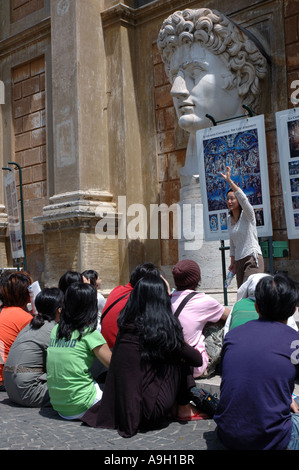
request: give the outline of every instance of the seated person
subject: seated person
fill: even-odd
[[[75,283],[70,284],[66,291],[59,322],[52,330],[50,342],[47,352],[47,381],[51,404],[61,417],[70,420],[79,418],[95,403],[101,399],[102,391],[91,375],[90,369],[96,356],[107,367],[109,367],[111,352],[101,334],[97,329],[98,310],[96,289],[88,283]]]
[[[64,293],[65,293],[70,284],[74,283],[75,282],[83,282],[83,279],[82,274],[76,271],[69,270],[64,273],[60,278],[58,284],[58,288]]]
[[[178,317],[183,329],[184,338],[187,343],[201,353],[203,360],[203,364],[199,367],[194,367],[193,374],[195,378],[202,376],[207,370],[208,366],[210,373],[214,371],[216,366],[220,359],[224,323],[230,311],[230,309],[222,305],[216,300],[202,292],[194,292],[201,280],[201,273],[198,264],[192,260],[180,260],[174,267],[172,273],[176,289],[172,294],[171,299],[173,311],[175,313],[182,301],[192,292],[197,293],[187,303],[183,308]],[[203,331],[205,327],[210,327],[211,323],[217,324],[212,332],[208,341],[208,334]],[[213,344],[214,338],[218,336],[219,345]],[[207,340],[210,347],[209,355],[207,349]],[[217,323],[221,321],[220,325]]]
[[[0,295],[3,305],[0,316],[0,389],[5,390],[3,379],[3,365],[6,361],[9,352],[12,345],[20,331],[32,320],[32,314],[28,312],[27,306],[30,302],[30,298],[28,288],[32,283],[32,279],[30,275],[24,271],[23,272],[5,273],[0,280]]]
[[[41,407],[50,405],[46,374],[46,356],[52,330],[58,320],[63,301],[63,294],[59,288],[44,288],[38,293],[35,299],[35,306],[38,313],[25,328],[21,330],[10,349],[4,369],[4,382],[7,393],[11,401],[20,405],[28,407]]]
[[[260,279],[266,276],[269,276],[269,274],[261,273],[251,274],[246,282],[238,289],[237,296],[237,301],[234,305],[226,321],[224,329],[224,337],[229,330],[230,330],[253,319],[258,319],[259,317],[255,307],[255,290],[256,286]],[[298,332],[298,329],[295,321],[293,315],[287,319],[287,324],[292,327]]]
[[[258,283],[255,290],[256,308],[260,319],[250,321],[233,329],[226,334],[223,345],[221,369],[222,377],[220,392],[220,401],[214,417],[217,427],[218,436],[224,445],[231,450],[270,450],[299,449],[299,420],[298,407],[292,399],[295,380],[299,373],[298,343],[299,333],[287,325],[287,320],[294,312],[298,304],[298,285],[285,275],[279,274],[263,277]]]
[[[97,291],[101,288],[101,279],[99,276],[97,271],[90,269],[89,270],[85,270],[82,274],[83,282],[89,283],[95,287]],[[103,295],[99,292],[97,292],[98,305],[99,319],[98,326],[100,329],[100,320],[101,314],[106,302],[106,300]]]
[[[118,330],[117,321],[119,314],[124,307],[134,287],[140,278],[149,272],[153,272],[156,276],[160,274],[158,269],[154,264],[147,262],[137,265],[131,273],[129,283],[124,286],[116,286],[111,292],[108,297],[104,308],[103,309],[101,317],[101,332],[111,350],[114,346]]]
[[[98,319],[97,328],[101,333],[101,315],[106,302],[106,300],[102,294],[98,291],[101,287],[101,280],[99,276],[97,271],[91,269],[83,271],[82,273],[83,282],[91,284],[97,291],[98,309]],[[102,362],[95,357],[94,363],[91,368],[91,373],[94,378],[99,384],[103,384],[105,382],[105,378],[107,373],[107,369]]]
[[[172,314],[170,298],[166,284],[161,277],[153,274],[148,274],[141,278],[133,289],[125,307],[118,318],[119,333],[112,354],[112,358],[105,385],[102,400],[89,410],[82,419],[87,424],[94,427],[116,428],[121,436],[130,437],[134,435],[141,429],[149,429],[156,425],[171,412],[175,413],[175,418],[182,421],[204,418],[190,402],[192,398],[191,388],[196,385],[189,366],[200,366],[202,362],[201,354],[185,343],[179,322]]]

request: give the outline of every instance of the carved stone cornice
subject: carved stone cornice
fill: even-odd
[[[92,190],[87,191],[77,191],[56,195],[50,198],[50,205],[43,207],[43,215],[33,218],[34,222],[43,225],[43,231],[56,230],[66,230],[79,228],[83,231],[91,231],[95,226],[97,222],[102,218],[105,213],[105,218],[110,217],[116,219],[116,205],[112,200],[112,196],[109,192]]]
[[[170,10],[176,9],[187,8],[195,5],[197,3],[193,0],[157,0],[136,9],[126,5],[121,2],[101,12],[103,28],[107,28],[114,24],[118,23],[127,26],[136,26],[153,21],[156,18],[164,18],[165,15],[168,15]]]
[[[0,41],[0,60],[9,55],[27,47],[51,35],[51,21],[50,17],[49,17],[31,26],[4,39]]]
[[[101,13],[103,28],[107,28],[114,24],[120,23],[126,25],[135,26],[136,22],[136,11],[132,8],[121,3],[118,4],[103,11]]]

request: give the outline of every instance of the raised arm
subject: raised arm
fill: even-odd
[[[240,188],[232,181],[231,176],[231,169],[228,165],[226,168],[226,173],[220,173],[221,175],[224,179],[231,187],[234,192],[238,191]]]
[[[231,169],[228,165],[226,168],[226,174],[222,173],[220,173],[221,175],[224,179],[230,186],[232,190],[232,191],[237,194],[235,195],[247,218],[253,223],[255,223],[255,216],[253,208],[248,199],[246,195],[242,190],[242,189],[235,184],[231,178]]]

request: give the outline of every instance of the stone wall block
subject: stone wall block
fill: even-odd
[[[38,164],[41,162],[41,148],[39,147],[35,147],[37,148],[32,148],[28,149],[20,154],[19,153],[20,163],[22,167],[26,167]]]
[[[11,18],[12,22],[15,22],[20,20],[40,9],[44,7],[44,0],[11,0]]]
[[[35,112],[37,113],[32,113],[28,115],[23,118],[23,131],[25,132],[40,128],[41,126],[41,113],[39,112]]]
[[[32,147],[41,146],[45,144],[46,142],[46,129],[44,128],[38,128],[40,129],[33,130],[31,134],[32,136],[32,141],[31,139],[32,145]]]
[[[168,85],[164,85],[161,87],[155,88],[155,99],[156,109],[163,108],[169,106],[173,106],[173,103],[172,98],[170,92],[171,87],[170,84],[166,84]]]
[[[14,110],[13,114],[14,118],[18,118],[18,117],[26,115],[30,113],[30,96],[23,98],[14,102]]]
[[[26,133],[24,134],[16,135],[15,138],[15,151],[17,152],[25,150],[30,148],[31,146],[31,135],[30,133]]]
[[[34,76],[22,82],[22,87],[23,97],[30,95],[31,95],[40,91],[40,81],[39,76]]]
[[[299,0],[285,0],[284,3],[284,7],[285,17],[291,16],[292,15],[299,14]]]
[[[289,72],[290,70],[299,68],[299,50],[298,43],[293,43],[286,46],[287,58],[287,65]]]
[[[18,82],[29,78],[30,76],[30,64],[26,63],[28,64],[26,64],[19,66],[13,70],[12,75],[12,79],[13,83],[17,83]]]
[[[33,113],[38,110],[44,109],[45,107],[45,92],[40,92],[33,94],[30,98],[30,111]]]

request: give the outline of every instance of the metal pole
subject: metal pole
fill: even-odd
[[[222,273],[223,283],[224,301],[224,305],[227,306],[228,304],[227,288],[225,287],[226,275],[226,269],[225,254],[225,250],[229,249],[229,247],[225,247],[224,240],[222,240],[220,241],[221,245],[219,249],[221,251],[222,263]]]
[[[21,167],[18,163],[14,162],[8,162],[8,164],[15,165],[17,168],[19,172],[20,195],[21,213],[22,234],[23,247],[24,255],[24,269],[26,272],[27,268],[26,249],[25,230],[24,211],[23,197],[22,182],[22,171]]]
[[[273,254],[273,239],[271,235],[268,240],[268,244],[269,260],[269,270],[271,275],[275,274],[274,273],[274,269]]]

